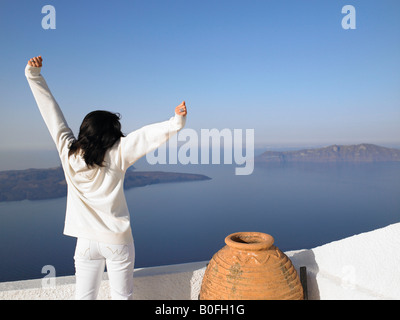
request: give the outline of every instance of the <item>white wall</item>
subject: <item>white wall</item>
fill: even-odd
[[[334,242],[309,250],[302,250],[286,252],[299,273],[300,266],[307,266],[308,292],[309,300],[366,299],[400,299],[400,274],[397,269],[400,264],[400,222],[387,227]],[[134,273],[134,298],[138,300],[197,300],[207,262],[192,263],[159,267],[137,269]],[[48,288],[43,288],[41,279],[27,281],[0,283],[0,300],[35,299],[45,300],[50,299],[74,299],[75,277],[66,277],[56,278],[56,285]],[[105,273],[98,299],[110,299],[108,281]]]
[[[141,300],[193,300],[197,299],[200,291],[201,281],[204,274],[207,262],[199,262],[167,266],[137,269],[134,272],[134,299]],[[75,276],[63,277],[55,278],[55,286],[42,286],[42,279],[4,283],[0,283],[0,300],[69,300],[74,299],[75,285]],[[102,300],[106,300],[110,299],[108,278],[105,272],[101,286],[98,299]]]

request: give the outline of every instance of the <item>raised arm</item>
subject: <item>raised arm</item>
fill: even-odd
[[[52,138],[56,145],[59,154],[68,147],[69,141],[73,138],[73,134],[67,123],[59,106],[47,85],[46,81],[40,73],[43,60],[40,55],[29,60],[25,70],[25,75],[27,79],[41,114],[50,133]]]
[[[121,138],[121,151],[122,169],[125,170],[135,162],[146,154],[158,148],[185,126],[187,111],[185,102],[183,102],[175,108],[175,116],[166,121],[145,126],[129,134],[127,137]]]

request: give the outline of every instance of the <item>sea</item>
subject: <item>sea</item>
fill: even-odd
[[[268,233],[274,237],[276,246],[283,251],[308,249],[392,224],[400,222],[400,163],[339,163],[335,164],[299,163],[256,165],[253,174],[245,176],[235,176],[236,164],[204,165],[150,165],[141,159],[135,166],[136,170],[145,170],[196,173],[207,175],[212,180],[159,184],[126,190],[125,194],[130,212],[136,251],[135,268],[185,263],[210,260],[213,254],[223,247],[225,237],[232,233],[242,231],[254,231]],[[66,198],[38,201],[0,202],[0,282],[43,278],[48,272],[50,266],[57,276],[73,275],[75,271],[73,257],[77,239],[63,235],[66,202]]]

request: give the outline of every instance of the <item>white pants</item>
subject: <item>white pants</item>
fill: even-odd
[[[133,273],[134,267],[135,251],[133,242],[128,245],[117,245],[107,244],[81,238],[78,238],[74,257],[75,263],[76,287],[75,299],[80,300],[95,300],[98,294],[104,271],[106,265],[111,291],[111,298],[114,300],[132,300],[133,296]]]

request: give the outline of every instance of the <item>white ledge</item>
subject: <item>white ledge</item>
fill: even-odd
[[[313,249],[285,252],[292,261],[297,271],[304,265],[307,269],[308,298],[312,300],[367,299],[400,299],[400,274],[397,269],[400,264],[400,222],[386,227],[330,243]],[[134,272],[134,300],[198,300],[202,280],[208,261],[190,263],[137,269]],[[55,286],[42,286],[43,279],[0,283],[0,300],[63,300],[74,299],[75,285],[75,276],[53,278]],[[98,297],[101,301],[110,299],[108,279],[105,272]]]
[[[197,300],[199,294],[202,280],[208,261],[153,267],[135,269],[134,274],[134,299],[139,300]],[[0,283],[0,300],[69,300],[74,299],[75,287],[75,276],[67,276],[63,277],[30,280]],[[100,300],[107,300],[111,299],[107,274],[105,271],[98,298]],[[47,285],[53,280],[53,286]],[[44,280],[46,285],[41,285]]]

